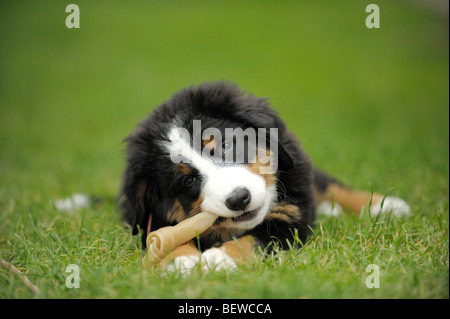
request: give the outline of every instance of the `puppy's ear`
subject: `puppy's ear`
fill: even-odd
[[[123,220],[132,227],[132,234],[135,235],[139,233],[139,230],[147,231],[147,225],[150,213],[148,208],[146,205],[146,199],[148,188],[148,182],[144,180],[134,180],[133,175],[126,170],[123,177],[121,189],[119,197],[119,203],[122,214]]]
[[[279,138],[278,143],[278,162],[281,163],[283,168],[286,169],[290,169],[294,167],[294,162],[293,157],[291,153],[287,148],[285,144]]]

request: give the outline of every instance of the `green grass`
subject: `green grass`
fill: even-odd
[[[449,169],[448,20],[419,6],[410,6],[405,2],[378,1],[381,13],[381,29],[371,31],[365,27],[365,5],[358,0],[339,5],[334,1],[306,2],[145,2],[101,2],[77,1],[81,11],[81,29],[71,31],[65,27],[65,4],[51,1],[1,2],[0,7],[0,217],[0,257],[16,266],[40,289],[42,298],[449,298]],[[162,276],[159,270],[143,270],[138,241],[121,222],[116,207],[110,200],[72,214],[58,212],[52,201],[79,192],[111,199],[116,196],[124,164],[122,140],[149,111],[182,87],[218,78],[231,80],[258,96],[268,96],[316,164],[348,184],[358,188],[392,194],[408,200],[414,213],[409,219],[383,215],[378,220],[351,216],[319,219],[309,243],[300,251],[294,249],[241,266],[232,274],[195,272],[191,277]],[[0,267],[0,298],[33,298],[19,276]],[[380,267],[380,289],[366,289],[366,266],[374,263]],[[80,289],[66,289],[66,266],[76,263],[80,268]]]

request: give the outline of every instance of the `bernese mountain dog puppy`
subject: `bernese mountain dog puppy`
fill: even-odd
[[[127,144],[126,168],[124,174],[119,198],[124,220],[131,225],[133,235],[142,232],[142,245],[145,250],[147,233],[162,227],[173,225],[205,210],[220,216],[210,229],[191,242],[176,249],[171,255],[172,261],[165,266],[186,272],[199,263],[209,269],[233,269],[237,264],[247,261],[260,246],[266,254],[276,247],[286,249],[295,241],[305,243],[314,226],[317,206],[333,215],[341,209],[359,214],[363,206],[371,208],[373,214],[389,211],[395,214],[409,213],[409,206],[401,199],[351,189],[314,167],[308,155],[301,149],[299,141],[289,130],[265,98],[259,98],[246,94],[235,85],[225,82],[207,83],[181,90],[153,111],[125,140]]]

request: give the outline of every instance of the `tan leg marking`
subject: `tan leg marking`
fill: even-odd
[[[241,264],[250,260],[252,255],[253,250],[256,246],[256,242],[254,238],[250,236],[244,236],[235,240],[229,241],[223,244],[220,248],[238,264]]]

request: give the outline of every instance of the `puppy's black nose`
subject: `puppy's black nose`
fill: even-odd
[[[249,204],[251,200],[251,195],[247,188],[243,187],[241,188],[236,188],[229,196],[226,200],[226,206],[231,210],[236,211],[245,210],[245,209]]]

